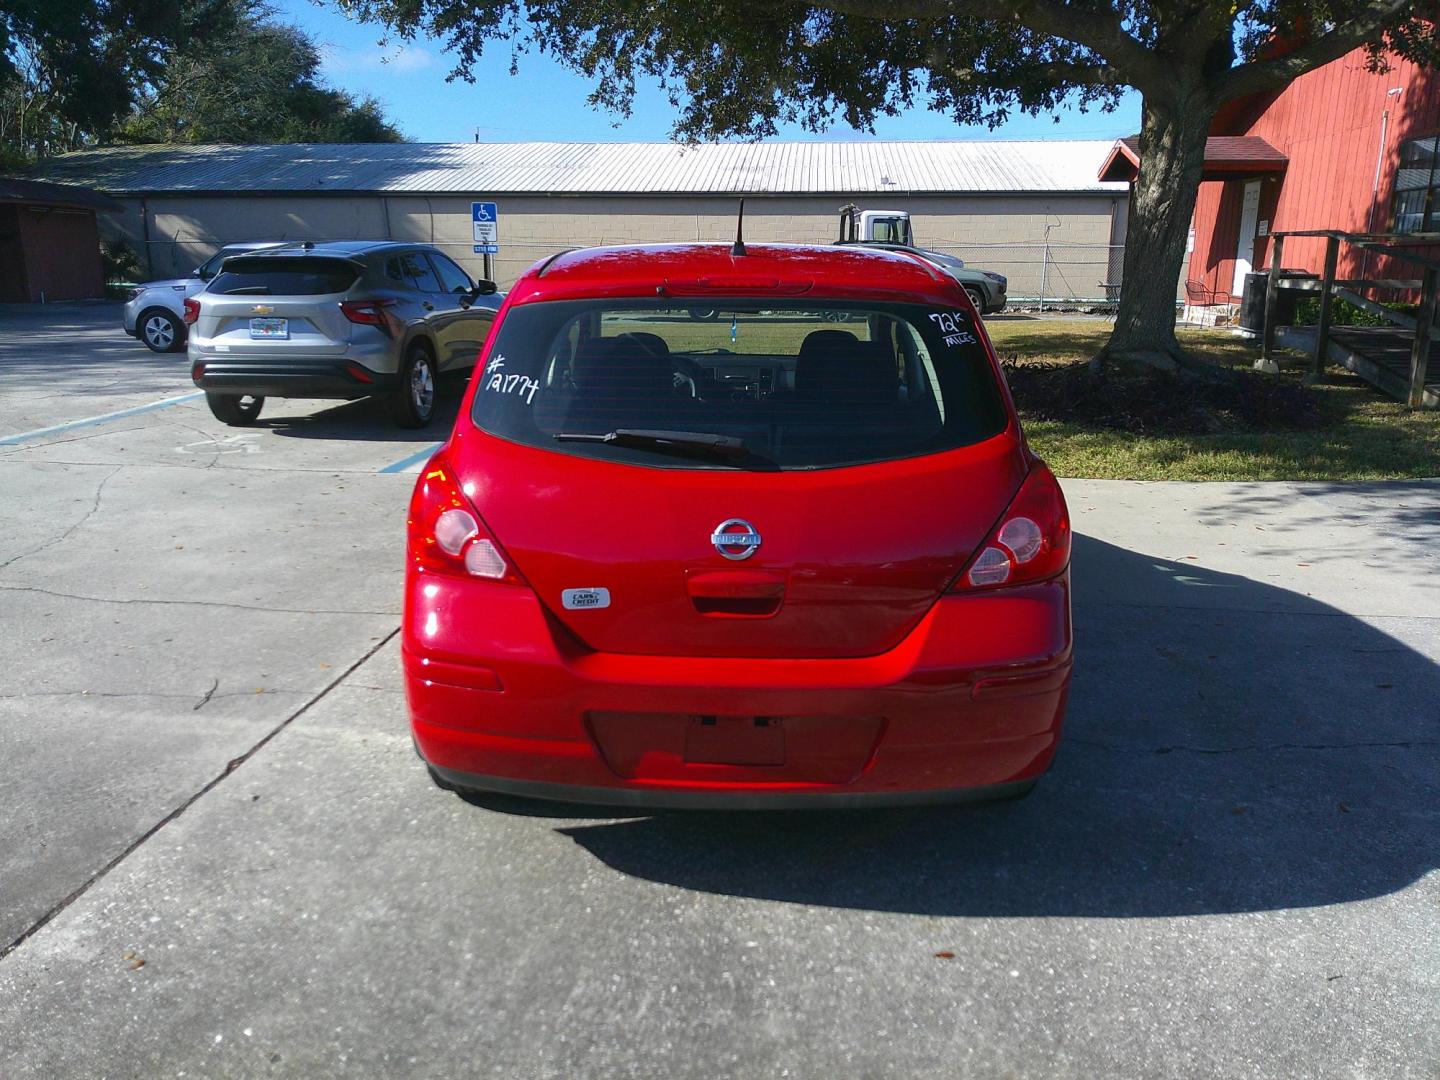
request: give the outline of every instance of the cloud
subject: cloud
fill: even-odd
[[[417,71],[431,67],[435,62],[435,58],[432,53],[422,48],[408,47],[402,47],[399,51],[382,59],[382,63],[392,70],[403,72]]]
[[[428,50],[417,46],[379,46],[369,50],[351,49],[332,44],[324,44],[320,50],[322,68],[328,72],[334,73],[387,71],[393,73],[410,73],[431,68],[437,61],[436,56]]]

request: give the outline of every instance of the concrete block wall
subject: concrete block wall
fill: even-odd
[[[464,195],[326,195],[155,196],[127,201],[127,211],[107,223],[110,235],[123,235],[148,256],[153,278],[183,274],[225,242],[261,239],[393,239],[435,243],[478,277],[483,259],[472,251],[470,201],[489,198],[499,203],[501,253],[495,258],[494,277],[505,288],[534,262],[564,249],[604,244],[730,240],[734,238],[738,198],[701,196],[507,196],[478,192]],[[972,265],[1008,275],[1013,295],[1037,295],[1045,275],[1049,295],[1096,296],[1099,282],[1109,280],[1110,246],[1123,243],[1125,199],[1110,195],[884,196],[855,201],[868,208],[909,210],[919,244],[959,255]],[[750,241],[829,243],[836,237],[842,196],[772,197],[747,198],[745,236]],[[1049,261],[1044,256],[1048,225]]]

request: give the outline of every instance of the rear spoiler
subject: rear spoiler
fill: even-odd
[[[356,256],[341,253],[321,252],[317,253],[308,248],[287,247],[275,249],[258,249],[254,251],[238,253],[227,257],[221,263],[222,269],[233,262],[242,262],[250,260],[281,259],[290,259],[301,260],[309,258],[348,263],[360,269],[364,269],[366,265],[363,259]]]

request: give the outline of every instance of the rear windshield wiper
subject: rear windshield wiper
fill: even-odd
[[[737,459],[747,457],[750,452],[744,441],[738,438],[707,433],[671,430],[618,429],[604,434],[564,432],[554,433],[553,439],[563,442],[590,442],[642,447],[664,451],[669,448],[684,451],[698,450],[723,457]]]

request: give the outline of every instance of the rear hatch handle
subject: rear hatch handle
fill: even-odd
[[[785,597],[787,580],[783,574],[754,570],[695,571],[687,577],[687,590],[698,613],[714,617],[769,617],[777,612]]]

